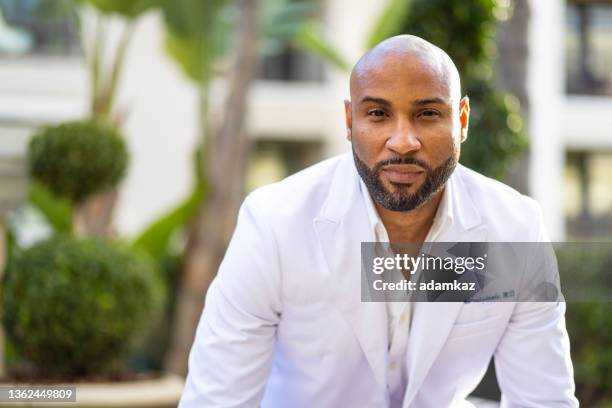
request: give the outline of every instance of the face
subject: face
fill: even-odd
[[[351,102],[345,101],[348,139],[352,142],[353,151],[356,167],[374,200],[388,210],[397,211],[411,211],[421,206],[443,187],[455,168],[459,157],[459,145],[466,137],[469,108],[467,98],[453,102],[451,78],[421,57],[412,56],[382,58],[374,67],[361,70],[351,81]]]

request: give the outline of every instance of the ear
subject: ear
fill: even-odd
[[[344,102],[345,111],[346,129],[346,136],[347,140],[351,141],[352,139],[352,126],[351,107],[351,103],[350,101],[345,99]]]
[[[469,121],[470,108],[469,101],[469,96],[464,96],[460,102],[460,111],[459,115],[460,125],[460,140],[462,144],[467,138]]]

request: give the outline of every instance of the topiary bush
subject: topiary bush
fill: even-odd
[[[163,308],[164,298],[163,286],[156,268],[150,259],[123,246],[91,239],[81,240],[59,236],[38,244],[15,256],[10,263],[2,286],[2,320],[9,340],[21,358],[37,368],[36,375],[73,378],[116,373],[125,367],[125,357],[148,332],[152,324],[159,318]]]
[[[28,157],[30,174],[58,195],[65,197],[76,203],[80,202],[93,193],[101,192],[116,186],[125,174],[128,163],[128,152],[122,136],[116,128],[103,122],[89,120],[64,123],[59,125],[46,127],[33,136],[29,146]]]

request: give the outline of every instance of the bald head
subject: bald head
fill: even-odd
[[[460,82],[458,72],[454,64],[444,51],[422,39],[414,36],[402,35],[385,40],[366,53],[357,63],[353,69],[350,80],[351,100],[345,100],[346,136],[351,143],[356,167],[369,192],[379,207],[391,211],[388,213],[412,211],[431,202],[435,209],[444,185],[454,170],[460,156],[460,145],[467,137],[469,110],[469,101],[467,97],[460,99]]]
[[[459,73],[455,65],[449,56],[443,50],[421,38],[411,35],[400,35],[387,39],[375,46],[359,59],[353,68],[350,78],[351,99],[355,95],[358,88],[365,82],[377,74],[390,68],[401,74],[402,67],[409,71],[417,66],[428,71],[446,85],[453,103],[458,103],[461,94]]]

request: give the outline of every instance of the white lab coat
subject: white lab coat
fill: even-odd
[[[210,288],[189,359],[189,372],[179,408],[229,407],[324,408],[386,407],[389,403],[386,383],[387,363],[387,315],[384,303],[361,302],[360,242],[374,240],[359,187],[359,179],[350,153],[324,161],[282,181],[259,189],[249,195],[241,207],[236,228],[219,271]],[[408,381],[403,408],[435,408],[472,406],[464,400],[481,379],[494,354],[497,374],[503,396],[502,407],[576,407],[572,367],[564,319],[565,303],[415,303],[406,359]],[[439,241],[546,241],[538,204],[504,185],[458,165],[446,186],[454,222],[441,233]]]

